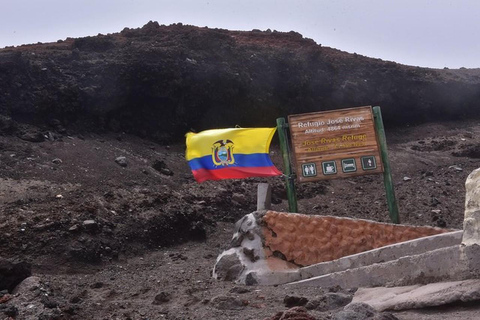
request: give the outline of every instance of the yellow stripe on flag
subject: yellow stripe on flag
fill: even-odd
[[[234,144],[234,152],[237,154],[269,153],[269,146],[275,132],[276,128],[229,128],[227,129],[218,129],[206,130],[199,133],[186,133],[186,143],[187,147],[186,156],[187,161],[212,154],[212,148],[215,142],[222,140],[231,140]]]

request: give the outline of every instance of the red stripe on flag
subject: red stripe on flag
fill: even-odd
[[[197,182],[202,182],[208,180],[235,179],[239,179],[251,177],[260,177],[277,176],[283,174],[274,166],[270,166],[268,167],[239,167],[223,168],[212,170],[200,169],[192,171],[193,175]]]

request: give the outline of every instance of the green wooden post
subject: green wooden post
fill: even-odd
[[[399,214],[398,209],[398,205],[396,200],[394,188],[388,156],[386,139],[380,107],[376,106],[373,109],[374,119],[376,131],[380,146],[380,151],[384,168],[384,182],[386,193],[387,201],[390,217],[393,223],[399,224],[400,222]]]
[[[284,172],[287,194],[288,201],[289,205],[289,212],[294,213],[298,212],[297,205],[296,191],[295,187],[294,178],[292,174],[292,169],[290,160],[288,143],[286,135],[286,128],[289,126],[286,123],[284,118],[277,118],[277,129],[279,137],[284,166]]]

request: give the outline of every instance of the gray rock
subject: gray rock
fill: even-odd
[[[243,271],[244,267],[236,253],[226,254],[221,257],[216,264],[214,270],[216,274],[218,279],[228,281],[232,281],[236,280],[241,273]]]
[[[231,247],[240,247],[245,237],[249,238],[249,240],[253,240],[254,234],[258,232],[259,227],[254,216],[250,214],[245,216],[239,220],[235,224],[234,233],[233,237],[231,241]]]

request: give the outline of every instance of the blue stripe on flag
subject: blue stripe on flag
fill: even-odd
[[[264,153],[255,153],[253,154],[234,154],[235,163],[227,166],[218,166],[213,163],[212,156],[210,155],[198,158],[191,159],[188,163],[189,163],[191,170],[197,170],[201,169],[212,170],[229,167],[263,167],[274,166],[268,154]]]

